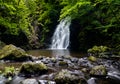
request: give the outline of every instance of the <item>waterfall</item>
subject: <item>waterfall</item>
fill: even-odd
[[[61,20],[56,29],[53,35],[52,40],[51,49],[67,49],[69,45],[70,41],[69,39],[70,37],[70,29],[69,29],[71,22],[71,18],[69,17],[64,18],[66,19]]]

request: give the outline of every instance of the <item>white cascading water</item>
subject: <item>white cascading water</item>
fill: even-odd
[[[52,42],[51,49],[67,49],[69,45],[70,41],[69,42],[70,34],[70,29],[69,29],[71,22],[71,18],[69,17],[64,18],[66,19],[61,20],[59,24],[56,29],[52,38]]]

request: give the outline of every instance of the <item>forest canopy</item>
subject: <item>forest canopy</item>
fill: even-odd
[[[28,41],[25,42],[30,45],[33,48],[40,48],[37,46],[46,46],[46,43],[49,43],[49,41],[53,33],[58,22],[68,16],[72,17],[72,22],[71,27],[75,29],[77,32],[77,44],[79,44],[79,49],[84,48],[88,48],[94,45],[106,45],[114,47],[118,47],[120,46],[119,41],[120,43],[120,24],[119,26],[120,20],[120,0],[0,0],[0,36],[0,40],[6,43],[13,43],[11,42],[7,42],[8,40],[6,42],[5,36],[8,37],[8,35],[11,39],[14,35],[15,38],[22,38],[17,41],[26,39],[22,37],[24,37],[25,36]],[[23,33],[21,36],[21,32]],[[20,43],[19,46],[21,46]]]

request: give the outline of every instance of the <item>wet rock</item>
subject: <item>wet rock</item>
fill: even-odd
[[[7,81],[5,78],[5,76],[4,78],[1,74],[0,77],[0,84],[6,84],[6,80]]]
[[[52,63],[56,63],[57,62],[56,58],[53,57],[50,59]]]
[[[88,71],[88,69],[86,68],[82,68],[81,71],[85,73],[89,72]]]
[[[93,54],[93,56],[96,56],[100,58],[111,59],[115,60],[119,60],[120,59],[120,55],[114,53],[114,52],[108,51],[110,52],[98,52],[97,55]]]
[[[11,82],[8,84],[21,84],[21,80],[22,81],[26,79],[24,77],[16,76],[15,76]],[[0,84],[1,84],[1,83],[0,82]]]
[[[71,62],[76,63],[78,62],[78,58],[71,58]]]
[[[68,66],[68,63],[64,61],[59,61],[58,65],[59,63],[59,66]]]
[[[61,58],[70,60],[72,57],[73,56],[67,55],[63,55],[65,56],[61,56]]]
[[[91,77],[92,76],[99,77],[105,77],[107,75],[107,71],[105,67],[103,65],[99,65],[94,67],[93,67],[90,72]]]
[[[39,80],[39,83],[42,84],[57,84],[53,81],[45,80]]]
[[[86,58],[80,58],[78,62],[78,65],[82,67],[89,67],[89,68],[93,67],[93,66],[90,61],[87,61],[89,60],[85,57]]]
[[[0,50],[0,59],[2,60],[6,60],[19,61],[26,61],[31,59],[30,55],[29,57],[28,55],[24,50],[15,46],[11,44],[10,45],[6,45],[6,46],[1,49],[3,50]]]
[[[87,84],[85,79],[82,77],[80,77],[72,73],[72,72],[65,69],[64,69],[58,73],[55,77],[55,80],[56,84]]]
[[[48,71],[48,67],[43,63],[42,62],[40,63],[35,63],[31,62],[29,63],[23,63],[20,69],[19,74],[22,74],[24,76],[28,76],[26,77],[33,76],[38,76],[44,74]]]
[[[26,79],[20,82],[22,83],[19,84],[39,84],[37,80],[35,79]]]

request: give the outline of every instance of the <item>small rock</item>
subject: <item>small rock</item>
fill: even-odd
[[[88,59],[89,61],[96,62],[97,60],[97,58],[93,56],[89,56]]]
[[[56,84],[54,81],[44,80],[39,80],[40,84]]]
[[[37,80],[35,79],[26,79],[20,82],[22,83],[19,84],[39,84]]]
[[[77,63],[78,62],[78,58],[71,58],[71,62]]]
[[[60,61],[59,64],[59,66],[68,66],[68,63],[64,61]]]

